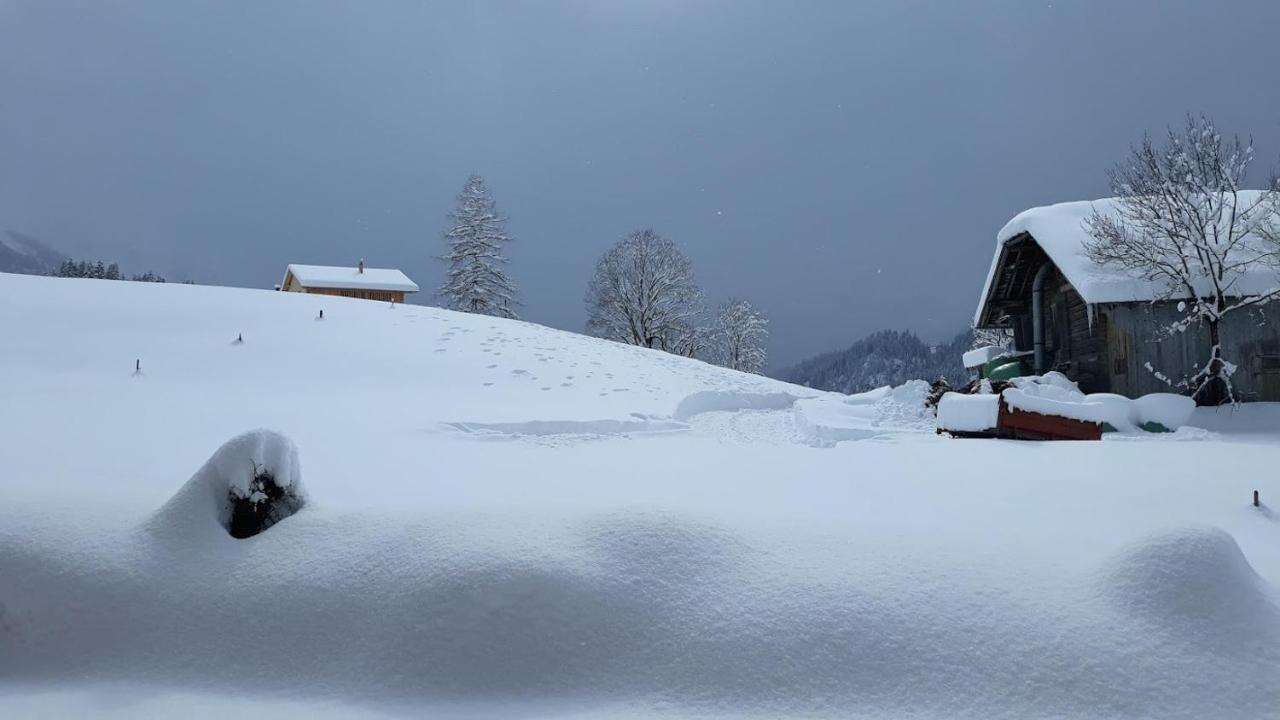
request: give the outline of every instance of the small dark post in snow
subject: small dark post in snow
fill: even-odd
[[[141,375],[140,359],[135,359],[135,370],[134,375]]]
[[[324,317],[323,311],[322,308],[319,312],[318,319],[323,319]]]
[[[1253,507],[1260,507],[1259,491],[1254,489],[1253,494]]]
[[[239,333],[237,338],[235,341],[236,344],[240,344],[244,343],[242,333]]]

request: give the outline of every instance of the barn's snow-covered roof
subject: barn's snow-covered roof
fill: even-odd
[[[997,234],[996,248],[975,316],[975,323],[980,323],[985,305],[991,297],[992,287],[1000,265],[1005,245],[1026,233],[1040,247],[1087,304],[1108,303],[1145,302],[1170,296],[1164,283],[1144,279],[1121,267],[1094,263],[1087,255],[1086,244],[1090,237],[1084,222],[1095,210],[1106,215],[1115,211],[1116,198],[1105,198],[1100,200],[1069,202],[1028,209],[1015,216]],[[1246,295],[1262,293],[1280,285],[1280,277],[1275,268],[1259,263],[1250,270],[1241,272],[1232,286],[1233,295]],[[1241,202],[1251,204],[1258,200],[1261,191],[1240,191]]]
[[[290,264],[287,268],[285,283],[290,273],[303,287],[314,288],[335,288],[390,291],[418,292],[419,286],[398,269],[374,268],[365,267],[362,273],[357,267],[348,267]]]

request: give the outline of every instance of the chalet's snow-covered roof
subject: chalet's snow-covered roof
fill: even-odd
[[[287,268],[285,283],[290,273],[303,287],[314,288],[339,288],[371,290],[417,292],[420,287],[398,269],[376,268],[365,267],[362,273],[357,267],[348,267],[290,264]]]
[[[1099,200],[1069,202],[1028,209],[1015,216],[998,232],[995,251],[975,316],[975,323],[980,323],[984,308],[990,297],[1005,244],[1026,233],[1041,247],[1057,268],[1088,304],[1137,302],[1145,302],[1169,296],[1165,285],[1159,282],[1146,280],[1121,267],[1097,264],[1088,257],[1085,247],[1089,237],[1085,221],[1096,210],[1104,214],[1114,213],[1116,198],[1105,198]],[[1280,276],[1274,268],[1260,265],[1252,270],[1240,274],[1233,286],[1234,292],[1243,295],[1261,293],[1280,285]],[[1251,204],[1256,201],[1261,191],[1241,191],[1241,201]]]

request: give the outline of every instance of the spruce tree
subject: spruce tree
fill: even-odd
[[[450,216],[454,226],[443,235],[449,250],[442,259],[449,264],[445,281],[437,293],[450,309],[516,319],[516,289],[506,271],[507,259],[503,253],[503,246],[512,239],[505,232],[505,219],[497,214],[494,202],[481,176],[471,175],[459,196],[457,207]]]

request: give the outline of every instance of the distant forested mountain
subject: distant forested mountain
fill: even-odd
[[[973,334],[966,330],[944,344],[931,346],[909,331],[883,330],[861,339],[845,350],[824,353],[801,362],[776,375],[780,379],[818,389],[850,393],[861,392],[885,385],[898,385],[913,378],[931,381],[944,378],[954,386],[967,383],[969,378],[960,356],[972,346]]]
[[[64,259],[63,255],[36,238],[10,230],[0,230],[0,272],[41,275],[47,275],[56,271]]]

